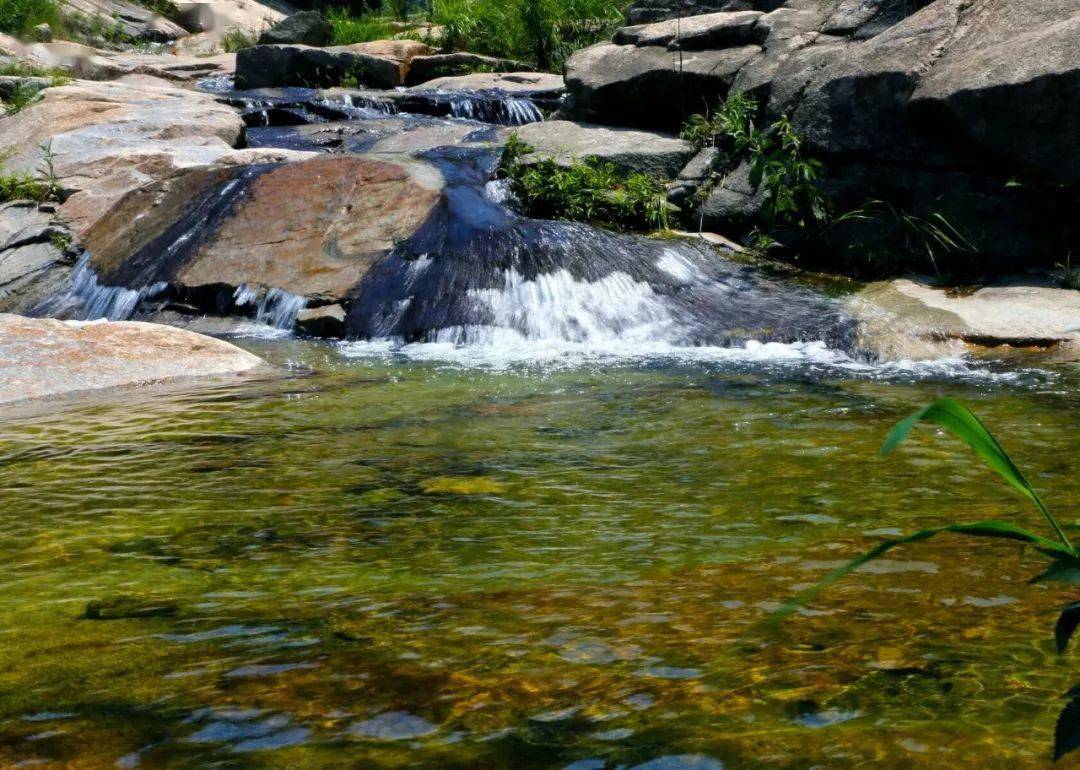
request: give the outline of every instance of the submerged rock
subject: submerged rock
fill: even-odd
[[[87,604],[83,617],[92,620],[134,619],[175,616],[179,611],[178,605],[174,602],[146,597],[130,596],[121,596],[100,600],[93,600]]]
[[[250,372],[264,366],[261,359],[229,343],[171,327],[144,323],[78,323],[0,314],[0,403],[43,398],[79,392],[200,377],[222,376]]]

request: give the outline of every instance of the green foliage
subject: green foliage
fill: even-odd
[[[223,35],[219,44],[222,51],[229,53],[235,53],[241,50],[252,47],[256,45],[258,36],[253,30],[247,29],[237,26],[232,26]]]
[[[387,12],[394,18],[400,21],[407,21],[409,8],[409,0],[385,0],[385,7]]]
[[[331,44],[336,45],[347,45],[389,38],[395,34],[390,18],[380,13],[370,12],[359,15],[354,15],[346,8],[331,8],[326,11],[326,17],[332,27]]]
[[[17,86],[15,90],[7,100],[1,102],[4,114],[9,116],[18,113],[23,109],[41,98],[41,90],[26,82],[22,82]]]
[[[54,27],[62,26],[62,17],[59,3],[54,0],[0,0],[0,32],[20,36],[28,35],[36,25],[47,23]]]
[[[573,51],[608,37],[623,21],[621,10],[625,3],[614,0],[433,0],[432,21],[444,28],[443,46],[448,50],[465,50],[488,55],[531,61],[539,68],[559,72]]]
[[[721,152],[720,165],[731,166],[743,157],[755,134],[754,121],[759,109],[758,104],[753,97],[745,93],[735,93],[730,95],[711,116],[698,114],[690,117],[684,124],[680,136],[699,150],[709,147],[715,147]]]
[[[762,216],[766,229],[772,229],[778,226],[795,227],[804,230],[817,231],[831,224],[831,203],[818,187],[818,180],[824,171],[824,166],[817,160],[806,158],[801,151],[803,140],[785,116],[776,121],[767,132],[753,132],[747,140],[750,165],[750,183],[755,191],[762,187],[765,191]]]
[[[883,445],[882,454],[888,456],[907,438],[917,423],[923,421],[937,424],[963,441],[1011,487],[1032,502],[1055,534],[1053,540],[1006,522],[986,521],[969,524],[954,524],[920,531],[904,537],[886,540],[872,550],[826,575],[819,583],[796,596],[772,616],[774,621],[781,619],[816,596],[827,587],[869,562],[902,545],[927,540],[943,533],[955,533],[970,536],[1010,540],[1030,546],[1049,559],[1049,567],[1031,582],[1052,581],[1080,585],[1080,555],[1038,494],[996,439],[977,417],[963,405],[950,399],[941,399],[919,410],[896,425]],[[1067,692],[1068,703],[1059,716],[1055,731],[1054,761],[1080,747],[1080,685]],[[1075,602],[1063,608],[1055,627],[1055,643],[1059,653],[1064,652],[1072,635],[1080,624],[1080,602]]]
[[[614,165],[594,159],[587,159],[564,166],[547,159],[531,162],[522,162],[522,158],[534,150],[513,135],[506,145],[500,166],[500,173],[510,180],[511,188],[527,214],[538,218],[583,221],[635,229],[668,229],[668,208],[665,185],[662,180],[644,173],[619,174]]]
[[[48,199],[49,185],[27,172],[6,172],[0,167],[0,203],[21,200],[43,201]]]

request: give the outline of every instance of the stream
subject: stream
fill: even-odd
[[[234,296],[260,309],[247,319],[200,318],[184,323],[221,333],[276,365],[275,375],[209,386],[176,385],[5,408],[0,467],[0,766],[562,768],[566,770],[911,767],[1042,768],[1048,764],[1054,719],[1075,672],[1052,648],[1054,611],[1075,597],[1058,587],[1027,585],[1040,560],[1014,546],[944,539],[899,550],[840,584],[774,631],[760,625],[783,601],[881,538],[957,520],[1004,519],[1039,529],[1038,515],[956,442],[927,427],[887,462],[876,454],[892,423],[939,396],[959,398],[983,418],[1069,527],[1080,502],[1080,374],[1073,368],[990,361],[879,362],[856,349],[850,320],[822,294],[766,277],[700,246],[512,216],[488,181],[492,152],[444,146],[426,154],[449,177],[447,214],[389,255],[349,313],[347,341],[302,340],[288,333],[289,297]],[[161,288],[151,271],[126,287],[101,287],[86,270],[62,300],[65,313],[152,318]],[[299,131],[273,125],[249,130],[251,144],[304,147]],[[451,100],[451,116],[411,116],[416,122],[527,115],[527,107],[484,113]],[[352,119],[402,121],[401,112],[355,105]]]

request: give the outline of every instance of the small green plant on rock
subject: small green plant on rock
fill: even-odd
[[[523,161],[534,149],[513,135],[506,145],[500,164],[500,175],[508,179],[513,192],[527,215],[539,218],[590,222],[632,229],[668,229],[668,206],[665,186],[662,180],[644,173],[620,174],[614,165],[592,158],[561,165],[550,159]]]
[[[6,116],[14,115],[42,98],[41,90],[26,82],[22,82],[15,89],[6,101],[2,102],[3,111]]]
[[[1080,554],[1030,483],[990,432],[976,416],[963,405],[950,399],[942,399],[919,410],[895,426],[881,450],[883,455],[889,455],[905,440],[918,422],[930,422],[938,425],[966,443],[1009,485],[1032,503],[1049,526],[1054,537],[1048,538],[1008,522],[991,520],[963,524],[955,523],[887,540],[863,555],[830,573],[814,586],[800,593],[772,616],[774,623],[810,601],[826,588],[866,564],[903,545],[928,540],[942,534],[953,534],[1017,542],[1031,547],[1049,560],[1045,571],[1033,578],[1031,582],[1056,582],[1071,585],[1080,584]],[[1076,686],[1063,696],[1069,700],[1059,716],[1055,731],[1054,760],[1080,748],[1080,686]],[[1059,654],[1064,653],[1073,634],[1080,625],[1080,602],[1074,602],[1063,608],[1054,630],[1055,643]]]
[[[235,53],[241,50],[252,47],[256,45],[258,36],[254,31],[237,26],[232,26],[223,35],[219,44],[222,51],[226,53]]]

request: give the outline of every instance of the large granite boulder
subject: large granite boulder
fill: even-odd
[[[533,153],[521,159],[526,163],[541,159],[550,159],[561,165],[588,159],[596,159],[613,164],[621,173],[638,171],[672,180],[695,154],[693,147],[687,142],[673,136],[633,130],[589,125],[567,121],[556,120],[531,124],[515,129],[518,138],[533,148]]]
[[[0,313],[0,403],[55,397],[67,394],[204,377],[223,377],[252,372],[266,366],[261,359],[229,343],[173,327],[146,323],[87,323],[28,318]]]
[[[394,59],[370,54],[355,46],[341,46],[321,48],[295,44],[282,45],[259,45],[238,51],[236,58],[236,88],[249,89],[286,86],[331,87],[350,81],[358,85],[389,89],[404,85],[403,63]]]
[[[108,19],[114,30],[120,32],[125,38],[159,43],[175,40],[187,34],[187,29],[145,7],[125,0],[64,0],[65,11],[89,19]]]
[[[333,32],[333,28],[329,21],[318,11],[310,10],[293,14],[262,33],[258,39],[258,45],[289,44],[301,44],[311,46],[325,46],[330,42]]]
[[[631,24],[638,25],[722,11],[734,11],[753,10],[757,4],[751,0],[637,0],[626,12],[627,21]]]
[[[740,69],[761,53],[761,48],[753,44],[720,50],[672,52],[665,46],[642,46],[602,43],[577,51],[567,62],[565,79],[569,94],[563,114],[574,119],[606,124],[670,130],[678,128],[686,115],[705,110],[725,96]]]
[[[730,90],[755,94],[763,106],[762,125],[786,114],[805,139],[804,152],[826,162],[826,188],[836,196],[841,210],[881,199],[900,219],[945,216],[979,256],[972,270],[995,271],[1054,261],[1080,245],[1071,221],[1080,202],[1080,145],[1073,140],[1080,130],[1080,6],[1070,0],[1047,0],[1036,4],[997,0],[791,0],[748,3],[737,9],[622,29],[611,42],[577,52],[567,63],[565,117],[610,125],[674,129],[689,112],[706,112]],[[637,9],[684,11],[679,0],[640,3]],[[730,203],[727,190],[712,202],[725,210]]]
[[[465,52],[423,55],[409,59],[407,66],[406,85],[413,86],[440,78],[460,76],[479,72],[488,73],[506,73],[523,71],[529,69],[529,64],[516,60],[504,59]]]
[[[284,165],[264,165],[233,169],[195,170],[130,193],[85,235],[84,241],[92,258],[88,265],[95,273],[91,292],[76,290],[66,301],[73,308],[99,298],[107,305],[109,293],[129,297],[131,292],[212,313],[254,315],[291,305],[291,313],[267,320],[289,326],[303,306],[347,305],[350,292],[395,245],[415,234],[432,216],[442,199],[442,177],[432,165],[403,156],[322,156]],[[55,312],[64,312],[64,301],[54,306]]]

